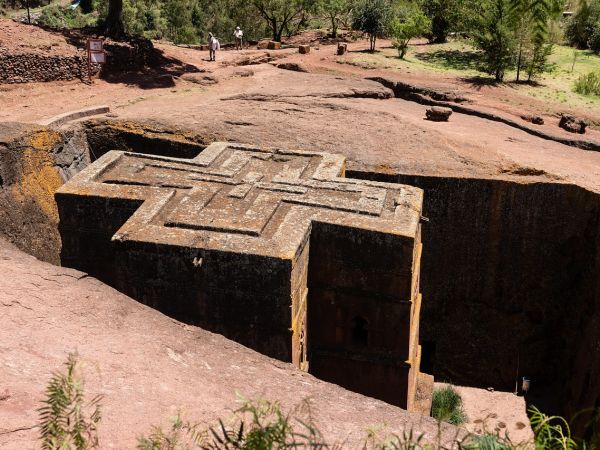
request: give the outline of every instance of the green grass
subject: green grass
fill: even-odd
[[[480,52],[466,40],[456,40],[443,44],[430,45],[421,43],[409,46],[409,51],[404,60],[400,60],[395,49],[378,47],[380,51],[373,54],[365,53],[351,53],[347,62],[373,69],[388,69],[410,74],[423,74],[424,78],[429,73],[456,77],[478,85],[485,84],[494,85],[492,78],[479,69]],[[587,110],[596,117],[600,107],[600,97],[582,95],[574,92],[575,83],[582,75],[600,71],[600,56],[588,50],[577,50],[566,46],[556,45],[549,60],[554,70],[539,77],[534,84],[514,83],[516,72],[508,72],[505,79],[506,83],[497,87],[499,89],[509,89],[513,92],[542,100],[545,113],[551,114],[565,106]],[[508,96],[505,101],[516,106],[527,106],[527,101],[521,102],[513,96]]]
[[[456,390],[451,386],[446,386],[446,387],[435,389],[433,393],[432,406],[432,417],[444,422],[447,422],[456,425],[460,425],[466,422],[467,418],[462,405],[462,399]]]
[[[585,75],[581,75],[579,79],[575,82],[575,92],[583,95],[590,96],[600,96],[600,72],[591,72]]]

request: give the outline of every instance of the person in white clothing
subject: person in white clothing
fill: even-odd
[[[240,50],[242,49],[243,39],[243,31],[239,28],[241,27],[237,26],[234,32],[236,50]]]
[[[209,33],[209,39],[208,43],[209,51],[210,61],[216,61],[216,51],[220,50],[220,44],[217,38],[211,33]]]

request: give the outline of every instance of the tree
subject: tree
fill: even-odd
[[[423,35],[430,31],[431,27],[431,21],[418,6],[405,8],[400,17],[395,18],[390,28],[391,35],[393,39],[393,44],[399,52],[399,56],[402,60],[406,54],[410,40],[415,37]]]
[[[428,37],[431,43],[445,43],[451,26],[452,17],[457,12],[457,0],[423,0],[423,9],[431,21],[431,31]]]
[[[552,46],[548,44],[548,28],[550,20],[557,18],[564,6],[564,0],[510,0],[510,11],[514,19],[516,37],[518,42],[517,71],[516,81],[520,80],[521,68],[527,67],[529,81],[537,74],[547,70],[547,60],[552,51]]]
[[[109,0],[108,13],[104,23],[105,33],[109,36],[117,38],[124,36],[125,32],[123,20],[123,0]]]
[[[548,57],[552,54],[553,48],[552,44],[543,43],[541,44],[535,44],[532,50],[531,58],[528,62],[527,69],[528,81],[531,81],[537,75],[548,71],[551,69],[551,65],[548,64]]]
[[[568,23],[565,34],[571,45],[581,49],[593,48],[591,44],[600,41],[600,14],[600,0],[585,0],[580,3],[580,7]],[[600,45],[598,45],[594,51],[600,52]]]
[[[479,29],[475,37],[475,43],[483,52],[483,65],[486,71],[495,76],[496,81],[500,82],[504,80],[506,70],[514,66],[516,50],[516,42],[514,34],[514,23],[511,23],[512,19],[508,2],[508,0],[491,0],[489,8],[481,21]]]
[[[163,4],[165,16],[167,21],[168,33],[169,38],[176,44],[194,42],[196,39],[196,33],[193,27],[192,20],[192,15],[195,8],[191,1],[187,0],[165,0]]]
[[[272,32],[273,40],[280,41],[284,30],[289,29],[290,25],[306,16],[307,13],[314,11],[317,5],[317,0],[253,0],[252,3],[260,15],[267,23]]]
[[[350,4],[349,0],[322,0],[321,4],[321,8],[325,13],[330,21],[332,30],[332,37],[335,38],[337,37],[337,31],[339,23],[341,18],[348,14],[350,10]]]
[[[386,0],[360,0],[355,10],[353,25],[354,29],[360,30],[369,35],[370,45],[370,51],[374,52],[377,37],[383,35],[389,26],[392,10],[390,2]]]

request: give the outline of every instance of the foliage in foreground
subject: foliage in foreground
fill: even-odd
[[[138,438],[138,450],[278,450],[308,449],[312,450],[341,449],[343,445],[331,445],[325,442],[319,430],[313,423],[309,403],[305,402],[289,413],[283,412],[278,402],[243,400],[242,405],[228,422],[220,419],[217,426],[208,427],[184,421],[179,415],[171,420],[171,426],[165,430],[157,426],[153,426],[149,434]],[[76,354],[70,354],[63,373],[55,373],[48,384],[43,405],[39,410],[40,415],[41,447],[45,450],[90,450],[100,448],[97,431],[100,420],[100,395],[87,403],[84,398],[84,383]],[[562,417],[546,415],[533,406],[529,411],[531,424],[535,437],[535,441],[515,444],[508,436],[487,432],[481,435],[469,434],[463,437],[456,436],[446,447],[461,450],[600,450],[600,434],[597,427],[600,423],[600,410],[584,411],[590,419],[588,426],[592,433],[586,441],[577,441],[571,437],[569,425]],[[440,441],[441,431],[436,444],[425,443],[423,434],[415,434],[411,428],[400,435],[380,437],[373,431],[369,431],[361,450],[432,450],[436,448],[445,448]],[[438,417],[440,430],[442,421],[450,421],[458,415],[462,421],[466,420],[462,407],[460,397],[451,386],[434,391],[434,417]]]
[[[226,425],[223,420],[219,420],[218,426],[202,430],[199,425],[183,422],[180,415],[173,419],[171,427],[166,431],[159,427],[154,427],[149,435],[138,438],[138,450],[219,450],[240,449],[255,450],[278,449],[294,449],[298,448],[318,450],[328,448],[318,430],[312,423],[309,413],[307,420],[293,419],[293,414],[283,413],[278,402],[269,402],[264,400],[255,402],[245,400],[242,407],[235,411],[234,419],[230,425]]]
[[[446,386],[446,387],[435,389],[433,393],[432,406],[432,417],[438,420],[456,425],[460,425],[466,422],[467,418],[463,408],[461,396],[458,393],[452,386]]]
[[[578,93],[584,95],[593,95],[600,96],[600,72],[592,72],[580,76],[578,80],[575,83],[574,91]]]
[[[41,444],[43,450],[65,450],[70,449],[83,450],[99,448],[97,432],[97,427],[101,419],[101,409],[100,404],[101,396],[94,397],[91,401],[86,402],[84,396],[84,384],[76,354],[70,354],[65,364],[65,373],[55,373],[50,380],[46,389],[46,398],[43,402],[43,406],[39,408]]]

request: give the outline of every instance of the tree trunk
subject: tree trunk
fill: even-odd
[[[337,22],[335,17],[331,17],[332,31],[332,38],[336,39],[335,38],[337,37]]]
[[[122,16],[123,4],[123,0],[109,0],[109,6],[108,13],[105,24],[105,33],[109,36],[116,38],[122,38],[125,34],[123,20]]]
[[[376,35],[370,35],[370,51],[373,52],[375,51],[376,43]]]
[[[498,68],[496,71],[495,78],[497,82],[502,82],[504,77],[504,73],[502,69]]]
[[[522,40],[521,40],[519,45],[519,49],[517,65],[517,70],[516,81],[519,82],[520,80],[520,76],[522,60]]]
[[[86,14],[90,13],[93,11],[93,7],[92,0],[81,0],[79,4],[79,8],[80,7],[82,12]]]
[[[399,55],[400,59],[404,59],[405,56],[408,50],[408,45],[410,40],[407,40],[400,43],[400,48]]]
[[[278,41],[281,39],[281,35],[283,30],[279,30],[278,27],[277,21],[274,17],[272,20],[271,18],[271,26],[273,34],[273,39],[274,41]]]

